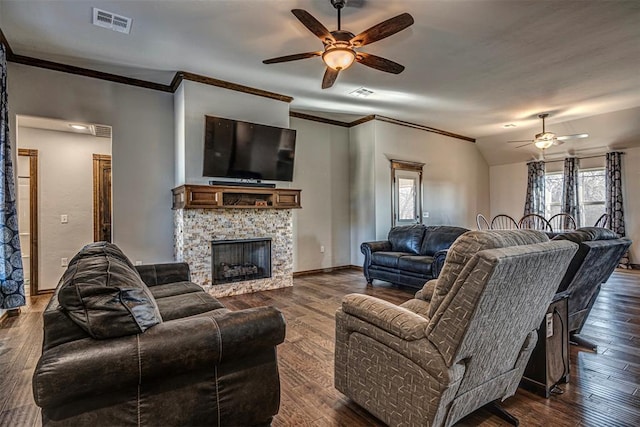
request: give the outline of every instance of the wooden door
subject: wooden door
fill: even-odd
[[[111,197],[111,155],[93,154],[93,201],[94,223],[94,241],[104,241],[111,242],[111,212],[112,208]]]
[[[17,191],[20,234],[20,244],[21,244],[25,284],[29,281],[29,289],[25,288],[25,294],[36,295],[40,293],[38,287],[38,193],[38,150],[34,149],[27,149],[19,148],[17,161],[18,181]]]

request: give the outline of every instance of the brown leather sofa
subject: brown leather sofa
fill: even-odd
[[[232,312],[189,280],[189,269],[186,263],[159,264],[134,267],[116,245],[100,242],[86,246],[72,259],[44,313],[44,349],[33,376],[34,401],[42,408],[42,421],[44,426],[122,426],[269,425],[279,408],[280,394],[276,347],[285,338],[285,322],[281,313],[273,307],[263,307]]]

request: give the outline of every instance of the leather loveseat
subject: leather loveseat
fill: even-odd
[[[584,227],[572,232],[564,233],[554,237],[554,240],[567,240],[579,244],[579,248],[572,260],[558,288],[558,293],[565,292],[569,293],[568,308],[568,330],[571,340],[581,345],[595,350],[597,345],[579,336],[583,327],[600,290],[601,284],[607,281],[632,243],[628,238],[621,238],[614,232],[606,228],[592,227]]]
[[[189,269],[186,263],[157,264],[134,267],[117,246],[103,241],[85,247],[72,259],[44,313],[44,336],[43,351],[33,375],[33,390],[35,401],[42,409],[42,421],[44,426],[116,426],[269,425],[279,408],[280,389],[275,347],[285,339],[285,323],[282,314],[275,308],[263,307],[232,312],[189,280]]]
[[[363,268],[364,275],[369,286],[376,279],[415,288],[422,288],[426,281],[437,278],[443,266],[448,249],[458,237],[469,230],[465,228],[450,226],[427,226],[420,224],[419,225],[401,226],[393,227],[388,234],[388,239],[384,241],[366,242],[361,244],[361,251],[365,257]]]

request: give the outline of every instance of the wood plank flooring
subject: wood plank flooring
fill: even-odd
[[[287,339],[278,349],[282,394],[280,412],[273,421],[273,426],[378,426],[380,422],[333,388],[334,314],[345,294],[354,292],[369,294],[398,304],[412,297],[414,292],[377,282],[373,288],[367,288],[361,272],[342,270],[337,272],[295,277],[293,288],[222,298],[222,302],[233,310],[272,304],[282,310],[287,320]],[[571,374],[569,384],[563,385],[564,394],[545,399],[521,389],[502,406],[520,419],[522,426],[640,426],[640,272],[616,271],[603,287],[582,334],[599,344],[598,354],[571,346]],[[0,324],[0,426],[40,426],[40,415],[31,395],[31,376],[41,351],[42,333],[42,313],[49,296],[30,297],[30,303],[20,316],[7,319]],[[481,409],[461,421],[458,426],[506,426],[507,423]]]

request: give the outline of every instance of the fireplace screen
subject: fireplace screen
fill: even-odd
[[[234,282],[267,278],[271,277],[271,238],[260,238],[258,239],[226,240],[212,241],[212,281],[214,285]]]

